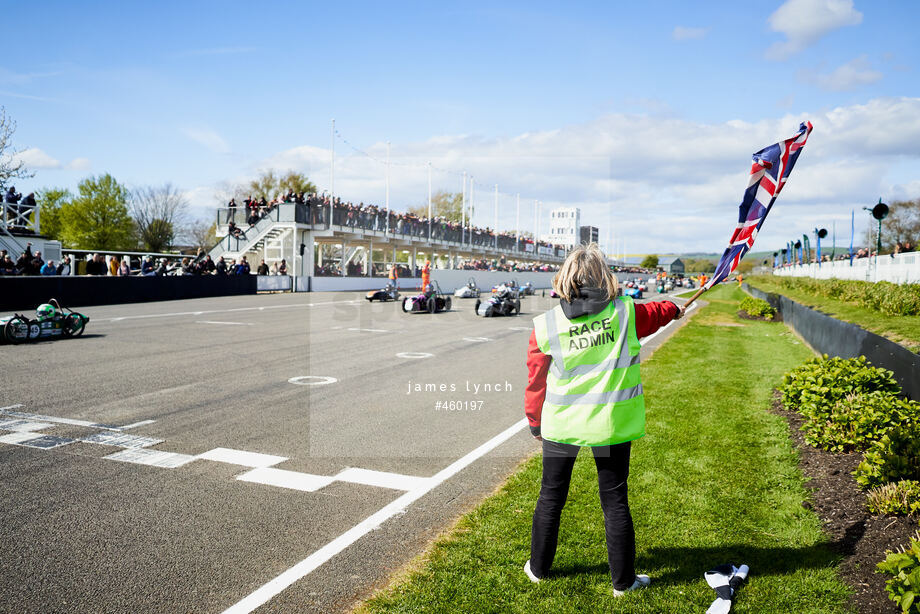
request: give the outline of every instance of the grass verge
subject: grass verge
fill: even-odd
[[[847,302],[817,295],[798,289],[785,288],[771,276],[757,276],[745,279],[750,285],[763,291],[780,294],[798,302],[844,321],[850,322],[902,345],[916,353],[920,353],[920,316],[905,316],[899,315],[891,316]]]
[[[836,556],[829,551],[817,517],[801,505],[808,498],[783,418],[768,413],[772,390],[786,371],[812,355],[782,324],[739,320],[736,315],[743,293],[733,284],[706,292],[707,305],[643,366],[648,416],[647,436],[633,445],[629,499],[637,531],[637,572],[652,575],[653,587],[616,599],[612,597],[594,463],[587,449],[578,458],[563,518],[558,551],[551,577],[532,585],[521,570],[529,555],[530,525],[540,483],[540,456],[528,460],[499,491],[466,515],[388,587],[359,607],[358,612],[596,612],[667,613],[704,611],[716,596],[702,578],[709,568],[725,562],[747,563],[751,568],[750,580],[740,593],[732,612],[844,612],[848,590],[835,574]]]

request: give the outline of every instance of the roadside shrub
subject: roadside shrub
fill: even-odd
[[[867,495],[867,504],[870,512],[876,514],[910,515],[920,512],[920,482],[913,480],[900,480],[900,481],[887,484],[870,490]]]
[[[887,483],[907,479],[920,481],[920,425],[916,422],[907,422],[890,430],[867,450],[863,460],[853,473],[858,484],[864,488],[874,487]]]
[[[781,387],[783,403],[787,409],[800,411],[806,418],[819,418],[827,416],[827,407],[850,395],[876,391],[899,395],[901,391],[891,371],[872,366],[864,356],[848,359],[836,357],[830,359],[826,354],[821,357],[813,358],[786,374]]]
[[[900,548],[894,552],[889,552],[884,560],[877,565],[877,571],[894,576],[886,581],[886,588],[889,598],[898,604],[904,614],[915,614],[920,613],[920,601],[916,599],[920,591],[920,531],[910,541],[909,546]]]
[[[767,301],[750,296],[748,296],[740,301],[740,308],[749,315],[755,317],[762,317],[768,320],[772,320],[776,313],[776,310]]]
[[[846,452],[856,450],[864,450],[892,429],[906,422],[920,421],[920,404],[902,399],[888,391],[876,391],[867,392],[856,392],[834,402],[816,405],[801,428],[805,441],[811,445],[833,452]]]

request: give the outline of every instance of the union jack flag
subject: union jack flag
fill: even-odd
[[[753,161],[749,182],[739,209],[738,223],[712,277],[704,287],[708,289],[728,277],[737,267],[744,255],[750,250],[765,219],[786,182],[813,128],[811,122],[803,122],[795,136],[767,147],[753,154]]]

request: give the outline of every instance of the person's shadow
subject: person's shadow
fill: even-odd
[[[852,554],[857,543],[865,531],[864,522],[858,522],[849,527],[841,539],[831,542],[825,542],[803,547],[767,547],[742,544],[725,544],[709,546],[681,546],[655,547],[637,553],[636,568],[654,573],[655,584],[682,584],[700,579],[705,571],[723,563],[746,564],[758,575],[780,575],[791,574],[803,569],[823,568],[835,565],[841,557]],[[592,564],[580,564],[553,566],[552,575],[598,574],[610,573],[606,562]]]

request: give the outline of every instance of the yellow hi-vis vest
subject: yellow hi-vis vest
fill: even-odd
[[[645,407],[639,368],[639,343],[635,327],[635,308],[631,297],[621,297],[611,301],[600,313],[568,320],[559,305],[534,319],[536,342],[543,353],[551,355],[552,360],[547,377],[547,391],[542,409],[541,435],[549,441],[584,446],[612,445],[636,439],[645,435]]]

